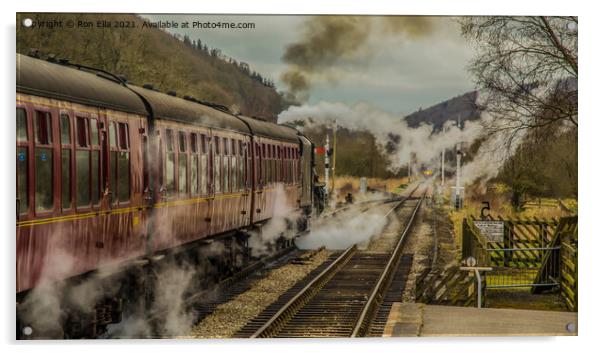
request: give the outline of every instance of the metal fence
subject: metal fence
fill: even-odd
[[[501,262],[509,265],[507,266],[492,266],[492,271],[487,273],[486,284],[488,289],[522,287],[552,287],[558,285],[557,276],[558,278],[559,263],[558,259],[559,255],[560,247],[554,247],[552,248],[522,248],[500,249],[487,249],[491,256],[507,260]],[[543,269],[546,271],[538,281],[537,278],[545,252],[551,252],[551,257],[552,265]]]
[[[480,230],[475,224],[475,219],[464,219],[463,223],[462,244],[462,254],[464,259],[473,258],[478,266],[487,266],[492,268],[484,275],[486,289],[497,289],[530,288],[532,293],[538,293],[550,289],[560,289],[560,293],[570,310],[577,311],[577,217],[564,217],[559,220],[505,220],[498,218],[497,223],[503,222],[503,235],[501,230],[497,233],[498,237],[492,240],[491,235],[483,235]]]

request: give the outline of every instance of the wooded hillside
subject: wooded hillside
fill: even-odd
[[[160,29],[142,27],[143,19],[135,15],[121,14],[49,14],[18,14],[17,19],[17,37],[16,48],[18,53],[27,54],[32,47],[38,50],[42,59],[53,53],[58,58],[66,58],[73,62],[104,69],[112,73],[125,76],[129,81],[139,85],[147,83],[164,92],[171,90],[176,91],[178,96],[189,95],[201,100],[217,103],[246,115],[263,117],[275,122],[275,117],[286,105],[285,101],[274,88],[270,80],[253,71],[248,65],[223,58],[218,48],[208,48],[206,44],[202,46],[196,39],[184,38],[179,39]],[[67,20],[77,21],[95,21],[99,20],[120,21],[131,21],[136,24],[136,28],[67,28],[65,24]],[[20,25],[22,19],[27,17],[35,21],[44,21],[63,20],[63,27],[47,28],[37,27],[27,28]]]

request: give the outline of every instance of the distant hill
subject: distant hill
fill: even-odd
[[[456,121],[459,116],[462,122],[472,120],[476,120],[480,118],[480,113],[476,105],[477,95],[477,91],[473,91],[447,100],[427,108],[415,112],[409,115],[405,118],[410,127],[416,127],[422,123],[427,123],[433,125],[434,132],[440,131],[446,121],[451,120]]]
[[[131,82],[140,85],[147,83],[164,92],[171,90],[176,91],[179,97],[187,95],[203,100],[220,104],[246,115],[262,117],[275,122],[277,114],[288,105],[281,95],[275,90],[271,81],[252,71],[246,63],[238,63],[232,59],[223,57],[219,49],[211,48],[189,38],[181,40],[162,30],[155,28],[143,28],[143,19],[135,15],[125,14],[18,14],[17,19],[17,35],[16,48],[18,53],[27,54],[31,48],[37,48],[42,59],[53,53],[58,58],[66,58],[73,62],[103,69],[116,74],[123,75]],[[66,23],[70,20],[76,24],[80,21],[87,21],[95,23],[99,20],[116,21],[124,21],[135,24],[136,28],[99,28],[95,25],[89,28],[67,28]],[[63,27],[45,28],[27,28],[20,25],[22,18],[31,18],[35,21],[63,20]]]

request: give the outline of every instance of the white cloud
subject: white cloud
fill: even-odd
[[[335,83],[327,80],[316,82],[310,93],[310,103],[316,103],[322,100],[340,101],[350,104],[367,101],[391,112],[407,114],[470,90],[473,86],[465,67],[473,52],[468,43],[461,38],[458,27],[450,17],[438,17],[436,29],[432,35],[414,40],[372,35],[369,40],[369,57],[339,64],[331,70],[337,79]],[[285,89],[279,78],[287,67],[280,59],[287,45],[298,40],[306,16],[184,15],[142,15],[153,20],[196,20],[218,22],[255,22],[255,29],[243,30],[219,29],[201,30],[195,29],[171,31],[176,33],[187,34],[193,39],[199,39],[210,46],[220,48],[224,54],[248,63],[253,69],[274,80],[279,90]]]

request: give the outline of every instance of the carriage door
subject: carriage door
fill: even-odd
[[[266,171],[265,160],[265,143],[263,143],[262,139],[258,138],[255,144],[254,152],[255,162],[255,186],[256,184],[255,195],[254,216],[256,216],[256,220],[262,220],[262,214],[264,211],[265,201],[265,197],[264,192],[266,179],[265,178]]]
[[[99,109],[98,122],[98,127],[100,143],[100,185],[101,195],[100,210],[110,210],[110,194],[111,190],[109,188],[109,149],[108,126],[108,121],[106,111],[103,109]],[[102,223],[105,224],[104,220]]]

